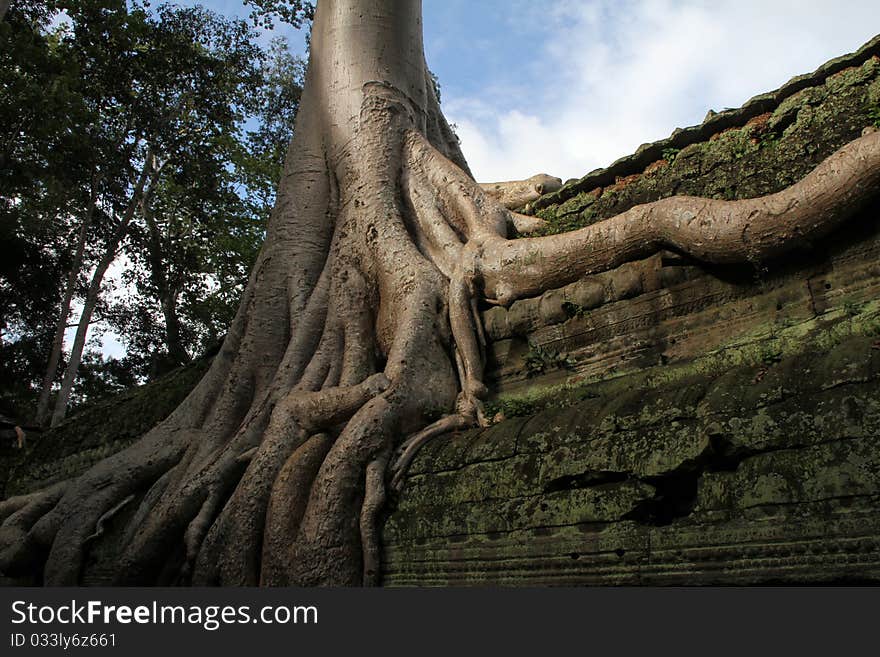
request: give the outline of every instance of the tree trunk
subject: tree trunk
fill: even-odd
[[[37,406],[36,415],[36,423],[43,426],[48,419],[49,403],[52,389],[57,373],[63,346],[63,342],[76,285],[76,281],[82,266],[86,240],[93,217],[96,205],[96,188],[93,180],[92,191],[87,211],[80,227],[74,251],[74,255],[65,285],[65,289],[58,320],[53,339],[52,347]]]
[[[420,3],[414,0],[320,0],[314,22],[309,67],[293,139],[264,244],[225,342],[206,376],[175,412],[132,446],[103,461],[59,491],[54,489],[19,504],[0,530],[0,568],[7,572],[38,570],[47,584],[76,584],[98,526],[129,503],[118,555],[99,567],[116,573],[117,583],[355,585],[379,582],[377,517],[384,501],[386,473],[396,485],[418,446],[442,433],[482,421],[484,339],[476,310],[479,298],[503,303],[669,244],[707,259],[757,259],[779,253],[793,238],[821,236],[874,194],[880,177],[880,133],[854,141],[821,165],[813,177],[763,204],[715,204],[696,199],[664,200],[569,235],[507,241],[505,232],[515,216],[474,182],[436,100],[422,53]],[[776,221],[784,226],[782,237],[773,232]]]
[[[117,225],[93,274],[88,288],[71,351],[58,394],[51,420],[51,427],[59,424],[65,417],[73,385],[76,379],[92,315],[97,304],[104,275],[116,256],[118,247],[128,232],[130,223],[150,174],[150,170],[153,165],[151,152],[148,151],[141,171],[124,214]]]
[[[169,290],[163,296],[160,301],[165,323],[165,339],[167,352],[169,357],[175,365],[181,365],[189,360],[189,356],[183,344],[180,329],[180,323],[177,311],[177,300],[178,296],[175,291]]]
[[[165,322],[165,339],[167,354],[177,366],[189,360],[187,352],[183,345],[180,330],[180,323],[177,311],[178,291],[169,280],[166,269],[168,260],[165,255],[165,250],[162,244],[162,234],[149,206],[149,197],[143,199],[142,212],[148,231],[147,247],[150,273],[152,280]]]

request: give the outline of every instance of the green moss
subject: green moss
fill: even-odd
[[[880,125],[880,64],[875,57],[862,64],[843,71],[784,99],[763,122],[733,128],[717,134],[710,140],[694,143],[678,149],[668,146],[660,154],[670,162],[668,166],[652,169],[651,174],[638,177],[624,186],[606,190],[597,199],[595,191],[576,191],[573,187],[555,195],[559,202],[539,208],[537,215],[549,223],[543,234],[553,234],[577,229],[624,212],[635,205],[655,201],[673,193],[731,200],[759,196],[777,192],[802,178],[822,160],[843,145],[860,135],[863,128],[871,124]],[[618,172],[620,176],[644,172],[634,170]]]
[[[733,368],[769,366],[806,353],[813,355],[828,352],[854,336],[880,336],[880,299],[860,304],[855,314],[846,306],[828,312],[821,316],[798,322],[791,320],[782,325],[771,323],[686,363],[645,368],[636,372],[595,377],[547,386],[534,386],[523,392],[499,395],[486,404],[492,415],[501,411],[505,417],[525,416],[550,408],[563,408],[588,398],[618,394],[624,390],[654,389],[699,377],[713,377]]]
[[[555,207],[545,208],[537,212],[537,216],[547,222],[544,227],[532,234],[532,236],[551,235],[566,232],[587,226],[594,222],[596,215],[591,206],[595,199],[592,195],[580,195],[586,197],[588,201],[578,197],[575,207]]]
[[[211,358],[201,358],[150,383],[124,392],[104,401],[83,409],[58,426],[35,438],[24,452],[18,455],[9,470],[8,481],[3,482],[5,495],[20,494],[81,474],[99,460],[119,451],[133,442],[174,410],[197,384],[211,363]]]

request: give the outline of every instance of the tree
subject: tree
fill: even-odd
[[[149,377],[215,345],[228,326],[263,238],[301,90],[303,67],[283,39],[275,39],[266,49],[257,46],[256,32],[243,21],[227,20],[204,10],[163,5],[153,9],[125,0],[17,1],[0,28],[6,47],[0,48],[0,106],[11,119],[0,127],[0,237],[6,257],[0,267],[0,403],[7,414],[46,423],[61,374],[65,374],[63,394],[57,395],[59,414],[116,389],[121,381]],[[126,358],[110,363],[90,355],[87,374],[79,363],[97,324],[111,327],[125,338]],[[163,165],[146,198],[131,204],[135,184],[149,145],[154,146]],[[126,285],[110,294],[99,263],[119,263],[121,254],[130,265],[122,273]],[[88,300],[79,317],[76,347],[65,360],[63,341],[71,321],[71,310]],[[178,117],[173,116],[183,89],[190,100]],[[134,212],[122,231],[115,231],[130,204]],[[253,118],[259,121],[257,129],[248,129]],[[64,19],[52,20],[63,7]]]
[[[96,181],[89,152],[95,136],[90,129],[91,117],[79,85],[79,68],[64,50],[59,31],[47,29],[51,13],[45,4],[21,0],[0,25],[4,47],[0,51],[0,109],[10,120],[0,124],[0,236],[6,256],[0,269],[0,301],[4,310],[0,328],[5,335],[0,352],[4,403],[14,414],[25,415],[29,388],[40,379],[45,360],[41,355],[50,350],[54,331],[59,346],[67,320],[67,312],[59,322],[57,306],[69,307],[72,293],[77,284],[78,263],[89,256],[83,231],[94,208],[92,201]],[[22,360],[15,355],[28,352],[34,356]]]
[[[138,208],[146,208],[166,164],[172,161],[179,167],[199,157],[199,149],[228,138],[237,125],[237,109],[259,86],[259,77],[253,66],[259,51],[251,42],[252,35],[243,22],[226,21],[201,8],[183,9],[165,5],[159,7],[154,18],[136,4],[130,11],[125,2],[110,0],[105,3],[86,2],[68,9],[74,23],[73,52],[81,58],[84,72],[96,69],[101,91],[94,99],[95,114],[101,125],[123,123],[116,146],[119,151],[131,150],[131,162],[125,162],[134,172],[124,184],[122,209],[113,221],[114,228],[91,277],[70,354],[52,414],[52,426],[63,420],[78,371],[92,315],[97,305],[105,274],[133,227]],[[186,360],[174,311],[177,292],[162,273],[163,259],[153,251],[158,260],[156,271],[172,360]],[[161,243],[150,212],[142,213],[155,238],[149,243],[154,246]],[[47,371],[41,401],[47,397],[46,383],[52,382]],[[113,38],[103,38],[108,32]]]
[[[300,96],[304,69],[302,61],[291,53],[285,39],[273,39],[261,65],[259,86],[246,91],[255,93],[253,100],[227,93],[227,101],[242,104],[246,99],[251,113],[259,119],[258,128],[237,133],[227,127],[167,161],[160,178],[138,210],[142,221],[133,227],[128,255],[133,264],[123,273],[129,294],[109,312],[110,322],[120,335],[125,335],[129,356],[145,361],[139,369],[151,378],[169,366],[177,366],[214,345],[231,321],[249,271],[256,258],[272,205]]]
[[[193,300],[196,287],[214,274],[213,265],[233,269],[236,259],[250,266],[261,238],[270,177],[277,176],[277,145],[267,152],[272,137],[285,141],[284,131],[276,128],[253,150],[253,136],[243,128],[249,116],[274,116],[264,101],[284,97],[286,113],[296,113],[300,78],[291,74],[282,89],[277,80],[277,62],[291,60],[282,43],[267,52],[256,44],[256,32],[243,21],[227,20],[203,9],[162,5],[156,8],[125,0],[68,0],[30,5],[26,0],[13,6],[11,35],[17,47],[2,52],[12,65],[3,68],[8,90],[0,98],[13,111],[24,104],[23,119],[9,127],[0,157],[10,164],[3,181],[3,195],[18,200],[9,209],[41,230],[15,230],[17,240],[33,246],[27,253],[46,250],[47,235],[59,241],[58,265],[67,271],[49,277],[45,305],[56,305],[54,327],[37,326],[34,313],[13,325],[15,344],[39,334],[38,346],[49,352],[35,417],[41,423],[48,418],[50,400],[60,369],[64,371],[51,419],[54,425],[63,420],[79,376],[81,359],[95,314],[111,324],[125,323],[134,346],[153,347],[142,334],[152,315],[138,312],[144,303],[106,308],[104,275],[122,252],[141,265],[138,247],[149,253],[149,295],[158,299],[167,339],[158,343],[168,362],[186,361],[187,349],[205,345],[199,326],[199,340],[177,310],[178,299]],[[239,281],[229,285],[228,276],[217,281],[223,291],[214,304],[188,304],[186,309],[219,311],[242,290]],[[72,349],[63,364],[62,343],[75,299],[83,301]],[[160,236],[170,224],[162,213],[170,204],[189,209],[179,219],[189,230]],[[163,357],[133,353],[127,362],[162,361]],[[67,18],[53,26],[49,19],[62,7]],[[40,258],[22,271],[48,270]],[[180,263],[191,264],[193,252],[201,254],[194,266],[174,267]],[[10,283],[8,296],[14,305],[17,285]],[[211,233],[225,235],[212,250]]]
[[[3,503],[3,571],[40,569],[47,584],[76,584],[89,549],[115,514],[125,519],[112,562],[101,565],[115,572],[119,583],[149,583],[350,585],[376,582],[378,575],[377,516],[383,504],[386,472],[398,473],[425,439],[482,421],[482,332],[475,310],[479,302],[505,304],[668,247],[708,262],[760,261],[828,234],[876,192],[880,176],[880,133],[871,133],[847,145],[786,191],[763,198],[731,202],[681,197],[667,198],[568,234],[507,239],[508,225],[518,218],[476,185],[437,102],[423,56],[420,3],[382,0],[321,0],[315,17],[305,89],[268,233],[229,333],[209,372],[181,406],[134,445],[100,463],[74,481]]]

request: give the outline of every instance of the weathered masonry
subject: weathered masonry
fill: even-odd
[[[416,459],[396,508],[384,526],[386,585],[508,584],[677,584],[877,581],[880,573],[880,207],[875,205],[824,243],[767,268],[707,269],[668,252],[484,314],[485,326],[492,339],[490,376],[497,393],[490,410],[507,419],[489,428],[430,443]],[[735,110],[709,115],[703,125],[684,130],[538,200],[533,209],[557,230],[567,230],[620,213],[633,205],[678,193],[729,199],[766,195],[795,182],[823,158],[870,126],[880,124],[880,39]]]
[[[765,267],[709,268],[667,252],[503,308],[487,309],[482,319],[490,342],[487,381],[494,389],[489,408],[494,426],[437,439],[419,453],[384,523],[384,585],[723,584],[880,581],[880,204],[874,204],[827,240]],[[551,231],[565,231],[615,215],[634,205],[679,193],[736,200],[775,192],[797,181],[830,153],[880,122],[880,38],[735,110],[709,114],[702,125],[683,130],[541,198],[526,210],[549,221]],[[80,474],[95,462],[131,443],[177,405],[203,373],[208,360],[88,410],[29,444],[23,454],[4,445],[0,468],[1,496],[23,493]],[[104,573],[86,564],[84,583],[105,583]]]

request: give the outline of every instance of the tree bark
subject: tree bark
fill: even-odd
[[[880,172],[880,134],[869,135],[847,145],[798,185],[762,201],[725,203],[678,197],[649,205],[566,236],[507,240],[507,230],[517,217],[475,183],[435,97],[422,51],[420,3],[413,0],[320,0],[314,22],[309,66],[295,131],[264,244],[225,342],[202,381],[174,413],[128,448],[99,463],[63,488],[19,504],[0,529],[0,569],[8,573],[38,571],[46,584],[75,584],[107,516],[129,508],[117,554],[102,566],[122,584],[357,585],[381,582],[378,522],[388,473],[396,486],[418,447],[443,433],[482,422],[484,338],[476,301],[504,303],[667,246],[713,261],[766,258],[831,230],[876,193]]]

